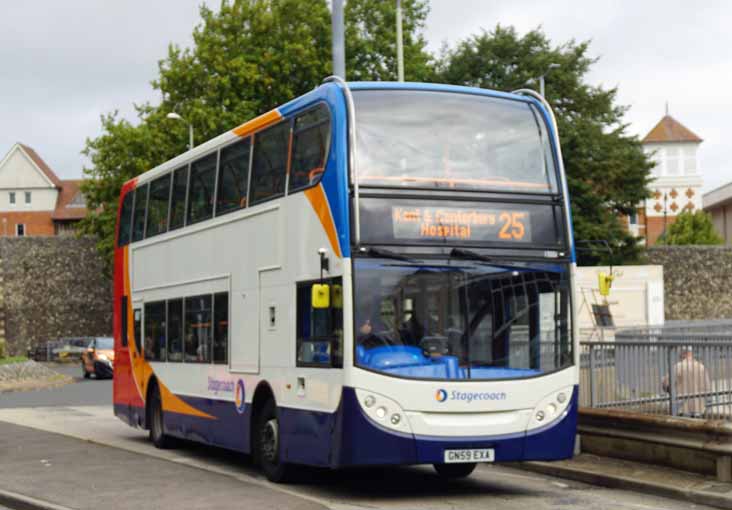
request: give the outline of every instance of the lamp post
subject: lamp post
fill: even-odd
[[[187,121],[181,116],[175,112],[171,112],[166,115],[166,118],[175,120],[179,120],[184,122],[188,125],[189,131],[189,150],[194,148],[194,139],[193,128],[192,124]]]
[[[554,63],[550,63],[548,67],[544,73],[539,77],[540,92],[540,96],[545,97],[545,76],[553,69],[555,69],[561,67],[560,64]]]
[[[398,76],[398,82],[404,82],[404,68],[403,47],[402,24],[402,15],[401,0],[396,0],[396,20],[397,54]]]

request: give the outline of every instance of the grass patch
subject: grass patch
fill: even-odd
[[[28,361],[28,358],[24,356],[16,356],[12,357],[0,358],[0,365],[10,364],[14,363],[18,363]]]

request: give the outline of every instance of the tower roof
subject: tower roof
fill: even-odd
[[[702,143],[702,139],[674,118],[667,114],[659,121],[643,139],[641,143],[655,143],[678,142],[687,142]]]

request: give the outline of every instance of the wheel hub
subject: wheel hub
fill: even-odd
[[[279,438],[278,429],[278,424],[276,419],[271,419],[265,423],[262,434],[262,455],[268,462],[276,463],[277,459]]]

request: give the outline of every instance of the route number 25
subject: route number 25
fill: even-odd
[[[503,223],[498,235],[501,240],[522,240],[525,234],[525,229],[524,220],[527,213],[523,212],[502,212],[499,217],[499,221]]]

